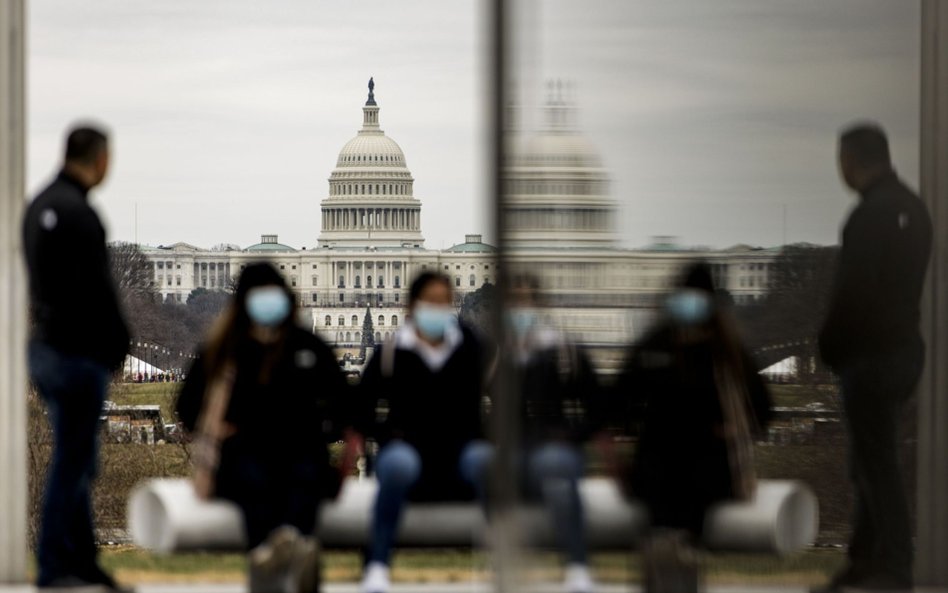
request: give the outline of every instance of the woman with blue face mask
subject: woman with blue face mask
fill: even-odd
[[[679,566],[675,562],[695,556],[691,546],[701,540],[706,509],[718,501],[754,497],[753,441],[763,433],[770,416],[770,397],[756,365],[743,346],[734,321],[716,293],[708,264],[698,263],[687,267],[682,281],[664,301],[664,314],[658,324],[633,346],[624,372],[616,384],[614,402],[619,408],[612,416],[622,416],[639,436],[630,470],[623,477],[633,496],[648,505],[653,530],[650,544],[646,546],[646,567],[666,567],[646,571],[646,590],[652,590],[658,582],[677,583],[672,590],[697,591],[697,566]],[[679,580],[690,573],[691,584]]]
[[[281,276],[269,263],[249,264],[240,276],[234,298],[211,331],[187,377],[177,403],[178,417],[193,435],[192,456],[195,463],[195,489],[199,496],[233,500],[242,510],[249,553],[250,592],[257,593],[304,593],[318,590],[317,546],[313,537],[319,500],[336,494],[341,474],[329,465],[328,443],[341,439],[350,423],[345,408],[348,388],[331,349],[315,335],[297,325],[295,303]]]
[[[377,441],[380,447],[375,466],[379,492],[372,511],[371,536],[361,590],[365,593],[387,593],[390,589],[389,565],[402,510],[408,500],[423,501],[469,500],[481,489],[489,452],[481,427],[481,401],[486,364],[482,344],[469,329],[458,322],[450,279],[438,273],[422,272],[410,286],[408,320],[367,364],[359,389],[361,432]]]

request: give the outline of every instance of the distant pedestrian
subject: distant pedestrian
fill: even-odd
[[[402,512],[408,499],[432,501],[472,499],[482,484],[490,449],[484,438],[481,416],[483,389],[486,364],[483,346],[472,331],[457,321],[452,285],[448,277],[432,272],[422,272],[410,286],[408,319],[368,362],[360,386],[360,425],[363,433],[376,439],[381,447],[375,464],[379,487],[371,519],[371,538],[361,591],[365,593],[387,593],[390,589],[389,564]]]
[[[850,445],[850,473],[856,498],[847,565],[829,584],[813,591],[832,592],[847,587],[896,590],[912,588],[913,550],[909,510],[900,470],[898,429],[904,404],[912,396],[923,367],[925,347],[919,330],[921,293],[931,250],[932,224],[923,201],[897,177],[891,163],[887,137],[876,124],[859,124],[844,130],[839,141],[839,166],[844,183],[861,197],[842,230],[842,245],[829,312],[819,336],[822,359],[839,376]]]
[[[700,262],[688,268],[682,281],[666,299],[663,320],[632,348],[630,358],[616,388],[616,401],[640,428],[632,468],[627,481],[633,495],[643,501],[649,509],[651,530],[646,551],[646,591],[697,591],[699,576],[694,546],[700,543],[706,514],[711,505],[722,500],[753,498],[756,486],[753,459],[754,439],[762,435],[770,416],[771,399],[754,363],[741,344],[734,321],[715,291],[709,266]]]
[[[54,445],[42,509],[42,523],[39,536],[37,584],[41,590],[97,585],[103,590],[118,591],[115,581],[99,567],[93,527],[90,493],[97,469],[99,419],[112,373],[121,366],[129,346],[129,336],[110,271],[105,232],[95,211],[89,205],[88,192],[103,181],[109,168],[109,147],[105,133],[93,127],[75,127],[67,134],[64,166],[51,183],[35,197],[25,213],[23,236],[30,287],[30,300],[33,323],[29,352],[30,375],[47,407],[54,436]]]
[[[248,264],[239,278],[234,298],[214,327],[188,373],[177,403],[177,413],[186,428],[194,434],[195,489],[202,497],[218,497],[234,501],[242,510],[249,553],[249,582],[251,593],[311,593],[318,590],[318,551],[314,535],[319,501],[337,494],[340,482],[339,471],[330,467],[328,444],[348,436],[347,385],[331,349],[317,336],[297,325],[293,295],[272,264]]]

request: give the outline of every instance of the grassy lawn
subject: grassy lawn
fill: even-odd
[[[835,385],[814,385],[770,384],[769,387],[773,400],[774,407],[802,407],[814,403],[821,403],[829,409],[837,409],[836,394],[838,390]]]
[[[159,582],[239,582],[245,578],[246,564],[243,555],[234,553],[191,553],[171,555],[157,555],[129,546],[114,546],[103,549],[101,557],[103,565],[125,583]],[[706,576],[709,583],[720,584],[803,585],[820,583],[841,566],[844,556],[839,549],[812,549],[783,558],[730,554],[711,554],[706,557]],[[405,582],[456,582],[489,579],[488,558],[484,552],[458,549],[439,550],[406,550],[398,553],[393,565],[393,580]],[[639,555],[610,552],[593,554],[592,561],[597,579],[605,583],[637,582],[641,578]],[[329,551],[324,556],[325,579],[332,582],[355,581],[359,579],[361,558],[358,553],[346,551]],[[530,577],[546,580],[558,580],[561,574],[557,557],[550,552],[525,555],[524,564]]]
[[[160,405],[163,422],[168,423],[173,422],[174,415],[173,410],[174,403],[182,383],[114,383],[110,390],[109,399],[119,405]]]

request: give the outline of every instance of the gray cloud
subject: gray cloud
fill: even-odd
[[[182,240],[204,245],[222,242],[254,243],[261,233],[278,232],[291,245],[313,245],[318,233],[318,209],[339,149],[359,128],[367,78],[375,75],[383,129],[404,148],[424,208],[424,232],[431,248],[462,241],[464,232],[485,231],[483,33],[479,3],[422,1],[409,3],[291,0],[269,3],[246,0],[190,2],[32,0],[30,20],[29,184],[35,190],[55,168],[63,128],[78,116],[94,115],[113,127],[116,149],[114,174],[97,199],[115,238],[134,239],[134,204],[138,205],[138,239],[153,244]],[[670,2],[550,0],[523,4],[532,17],[520,23],[521,38],[537,40],[536,50],[518,56],[524,67],[517,85],[533,102],[542,98],[541,82],[555,76],[576,82],[582,125],[611,170],[614,194],[623,207],[622,232],[628,244],[641,245],[653,234],[679,234],[689,243],[724,245],[739,242],[771,244],[779,241],[783,207],[788,211],[789,240],[832,242],[848,203],[836,177],[833,155],[836,128],[856,117],[878,118],[890,131],[899,169],[914,183],[917,166],[918,108],[918,2],[851,0]]]

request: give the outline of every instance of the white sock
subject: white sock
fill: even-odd
[[[389,566],[377,561],[373,561],[366,566],[361,586],[361,593],[388,593],[390,587]]]
[[[564,587],[565,593],[593,593],[594,589],[594,581],[587,565],[575,563],[567,565],[564,574]]]

